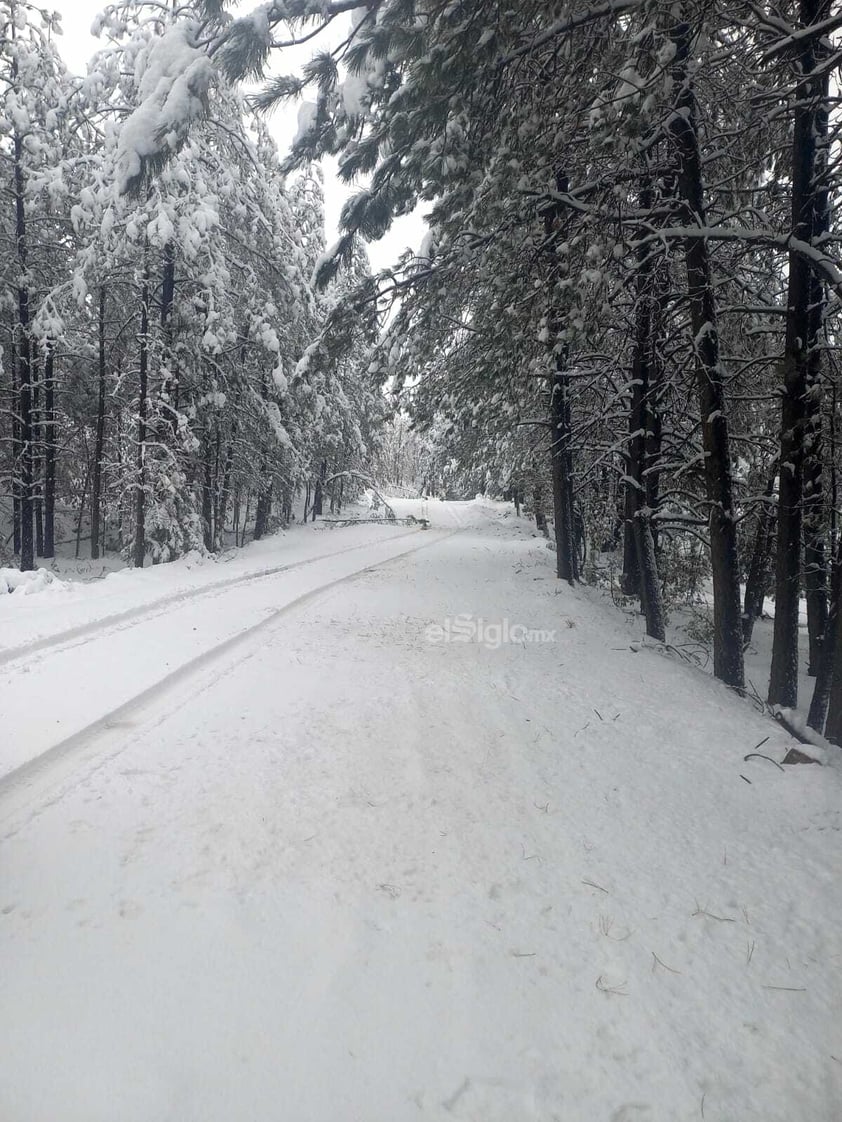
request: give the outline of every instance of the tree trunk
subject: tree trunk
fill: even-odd
[[[710,509],[710,546],[714,607],[714,676],[741,692],[744,680],[737,525],[733,502],[733,480],[715,300],[708,244],[703,237],[688,237],[684,242],[690,316],[694,339],[695,364],[701,416],[706,494]],[[696,121],[696,102],[689,70],[691,28],[683,21],[670,30],[676,51],[670,69],[678,97],[667,127],[677,159],[677,194],[683,205],[685,222],[705,226],[702,168]]]
[[[774,542],[775,520],[774,508],[772,503],[774,476],[768,481],[765,493],[766,500],[760,509],[754,540],[751,559],[746,581],[743,612],[743,641],[746,646],[751,642],[754,624],[762,615],[764,601],[770,587],[772,564],[772,551]]]
[[[99,294],[98,319],[98,390],[97,413],[91,500],[91,559],[98,559],[100,555],[101,525],[102,466],[104,454],[106,399],[106,291],[102,285]]]
[[[92,466],[90,459],[88,457],[86,471],[79,506],[76,529],[75,552],[75,558],[78,560],[80,553],[81,534],[89,482],[91,478]],[[86,452],[87,450],[87,441],[86,443]]]
[[[253,536],[254,540],[260,540],[265,534],[268,527],[268,523],[271,511],[272,499],[272,484],[270,483],[262,487],[258,494],[256,506],[254,532]]]
[[[544,505],[544,487],[542,483],[536,481],[533,486],[533,499],[535,520],[538,531],[548,537],[547,520]]]
[[[807,720],[808,726],[821,734],[828,719],[835,736],[829,738],[839,743],[839,735],[842,730],[842,680],[836,682],[836,666],[840,656],[840,642],[842,638],[839,617],[842,592],[842,538],[837,544],[832,573],[831,594],[822,647],[818,663],[815,683]],[[832,721],[828,717],[833,693]]]
[[[45,344],[44,403],[43,431],[44,435],[44,531],[43,554],[45,558],[55,557],[55,514],[57,435],[55,400],[55,360],[53,344],[49,341]]]
[[[145,525],[146,491],[145,464],[148,386],[149,332],[149,270],[147,254],[145,250],[141,294],[140,332],[138,337],[139,347],[139,380],[136,478],[135,531],[133,561],[135,567],[143,567],[145,558]]]
[[[213,493],[214,495],[212,460],[212,447],[210,433],[206,431],[204,444],[203,465],[202,504],[203,539],[206,550],[212,551],[214,546],[214,512]]]
[[[805,448],[809,378],[809,353],[816,340],[809,338],[814,324],[809,310],[813,287],[812,272],[808,258],[790,252],[781,418],[780,464],[774,634],[768,703],[796,707],[798,694],[798,623],[800,590]],[[823,84],[817,77],[802,83],[794,114],[792,152],[792,236],[808,243],[815,239],[817,216],[817,143]],[[829,9],[829,0],[800,0],[800,19],[805,27],[825,17]],[[810,39],[803,40],[796,57],[801,75],[810,75],[816,67],[815,45]],[[814,586],[813,609],[815,614],[821,590]]]
[[[578,578],[574,537],[572,482],[569,473],[569,451],[571,440],[569,398],[569,377],[562,368],[564,359],[559,355],[555,355],[556,370],[551,380],[550,406],[552,479],[557,577],[571,584]]]
[[[33,467],[33,510],[35,545],[35,557],[44,557],[43,477],[42,472],[44,456],[44,440],[43,417],[41,405],[41,383],[39,347],[36,339],[32,338],[30,344],[30,367],[33,373],[32,390]]]
[[[216,508],[214,517],[215,531],[215,549],[224,549],[225,541],[225,527],[230,490],[231,473],[233,465],[234,441],[236,434],[236,428],[234,428],[227,446],[222,481],[216,497]]]
[[[814,677],[817,673],[828,615],[827,578],[827,562],[823,492],[822,425],[820,398],[821,390],[820,380],[809,378],[805,432],[805,457],[803,479],[803,513],[804,577],[808,627],[809,649],[808,674]]]
[[[240,543],[241,548],[245,545],[248,521],[250,513],[250,506],[251,492],[246,492],[244,515]]]
[[[326,473],[326,461],[322,461],[319,475],[316,479],[313,503],[312,519],[314,522],[317,516],[322,516],[323,510],[323,483]]]
[[[825,462],[822,417],[823,382],[822,377],[822,338],[825,310],[825,288],[821,279],[811,269],[808,315],[808,334],[804,485],[804,525],[805,579],[810,649],[808,673],[816,675],[823,655],[825,630],[828,623],[827,529],[824,496],[824,466]],[[828,174],[829,156],[829,75],[825,68],[822,75],[815,80],[814,92],[819,101],[815,109],[814,131],[816,148],[812,186],[813,205],[812,234],[814,241],[823,238],[830,228],[830,207]],[[813,18],[823,19],[830,9],[821,3]],[[824,49],[819,42],[815,50],[819,62]]]
[[[664,337],[664,320],[669,291],[669,268],[662,259],[654,267],[652,300],[650,304],[651,318],[649,335],[650,345],[648,362],[649,390],[645,402],[646,433],[645,440],[645,465],[644,480],[645,502],[651,513],[650,526],[656,557],[659,549],[658,523],[655,518],[660,502],[660,472],[663,433],[662,418],[662,403],[665,383],[661,350],[661,341]]]
[[[647,508],[641,507],[636,513],[634,526],[640,578],[640,596],[646,622],[646,634],[661,642],[665,642],[665,616],[660,582],[658,573],[654,542],[651,530],[651,516]]]
[[[644,591],[642,587],[640,536],[638,525],[638,513],[645,505],[645,476],[647,436],[647,400],[649,393],[649,360],[653,349],[652,332],[653,326],[651,282],[653,267],[652,249],[644,245],[638,252],[634,350],[630,381],[631,397],[628,422],[629,434],[625,456],[623,569],[621,577],[621,591],[628,596],[640,595],[643,605]],[[647,181],[640,190],[640,210],[645,213],[652,207],[652,189]]]
[[[23,146],[21,138],[15,133],[14,142],[14,170],[17,262],[18,270],[17,305],[17,350],[19,453],[18,464],[20,527],[20,571],[31,571],[35,568],[33,529],[33,411],[29,292],[27,282],[27,236],[25,209],[25,185],[23,165]]]
[[[173,314],[175,290],[175,255],[173,243],[167,242],[163,250],[163,264],[161,288],[160,323],[163,348],[163,360],[166,372],[161,382],[159,394],[159,411],[164,424],[160,436],[163,441],[174,441],[178,433],[178,416],[177,412],[178,382],[173,343]]]

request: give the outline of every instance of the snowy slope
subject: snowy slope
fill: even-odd
[[[76,744],[40,771],[0,783],[3,882],[0,903],[4,996],[0,1011],[0,1118],[8,1122],[400,1122],[422,1118],[494,1122],[607,1120],[835,1122],[842,1099],[840,773],[837,767],[787,767],[744,756],[767,735],[762,751],[780,761],[789,743],[785,734],[694,668],[630,643],[636,628],[585,591],[559,586],[543,541],[490,506],[430,503],[428,512],[442,529],[416,533],[325,590],[279,614],[116,724]],[[483,623],[487,641],[443,641],[455,618]],[[552,641],[495,642],[505,620],[509,629],[556,630]],[[162,614],[144,622],[144,646],[172,635]],[[278,604],[291,596],[301,573],[273,577]],[[242,606],[214,599],[218,623]],[[43,674],[60,649],[32,670]]]

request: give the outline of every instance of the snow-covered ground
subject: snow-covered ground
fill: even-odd
[[[18,1122],[400,1122],[423,1118],[491,1122],[694,1121],[836,1122],[842,1113],[842,880],[839,766],[779,766],[747,755],[755,748],[779,762],[791,743],[785,733],[692,666],[637,643],[642,627],[586,591],[557,583],[551,554],[525,523],[488,504],[429,503],[430,530],[357,526],[270,539],[232,561],[117,576],[65,594],[4,598],[3,630],[0,931],[3,980],[0,1008],[0,1120]]]

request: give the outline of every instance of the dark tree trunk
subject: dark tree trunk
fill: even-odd
[[[573,485],[573,467],[569,376],[566,370],[567,357],[560,343],[560,325],[555,310],[551,308],[548,318],[551,360],[554,368],[550,381],[550,450],[557,576],[573,585],[578,576],[575,540]],[[558,232],[559,210],[557,206],[549,206],[543,212],[545,247],[555,269],[558,259],[556,243]],[[569,179],[558,169],[555,175],[556,187],[560,193],[569,189]],[[542,509],[539,529],[546,533],[546,520]],[[536,496],[536,521],[539,515]]]
[[[102,473],[104,450],[106,411],[106,295],[104,286],[100,286],[99,294],[98,315],[98,391],[96,428],[91,499],[91,559],[98,559],[100,555],[101,529]]]
[[[646,505],[653,514],[650,522],[653,544],[657,555],[659,546],[658,525],[655,519],[660,500],[660,472],[663,430],[662,421],[662,400],[664,392],[664,377],[661,341],[664,337],[664,319],[669,290],[669,271],[665,262],[661,261],[655,265],[653,280],[654,291],[651,303],[650,348],[648,365],[649,389],[646,399],[645,471],[644,484]]]
[[[214,505],[213,500],[214,488],[213,484],[212,447],[210,433],[206,433],[204,445],[203,466],[202,506],[203,539],[206,550],[213,551],[214,545]]]
[[[750,643],[755,622],[762,616],[763,604],[771,584],[775,521],[775,514],[772,499],[774,491],[774,475],[767,484],[764,503],[759,511],[749,568],[746,581],[743,612],[743,639],[745,646]]]
[[[240,543],[241,548],[245,545],[247,528],[250,512],[250,502],[251,496],[250,492],[246,492],[244,515]]]
[[[326,473],[326,461],[322,461],[320,472],[315,484],[313,503],[312,519],[314,522],[317,516],[322,516],[323,510],[323,483]]]
[[[817,673],[828,615],[827,566],[823,488],[822,425],[820,397],[821,388],[818,376],[815,380],[809,378],[805,432],[805,457],[803,481],[804,492],[803,497],[804,577],[807,612],[809,645],[808,674],[814,677]]]
[[[33,460],[33,510],[36,557],[44,557],[43,478],[42,474],[44,457],[44,438],[43,417],[41,403],[41,384],[39,347],[34,337],[31,341],[30,367],[33,373],[32,392]]]
[[[254,532],[253,536],[254,540],[260,540],[266,533],[271,510],[272,500],[272,487],[271,483],[261,489],[258,495],[256,506]]]
[[[175,289],[175,255],[173,243],[169,242],[164,246],[161,291],[160,322],[163,347],[163,361],[166,367],[166,373],[161,382],[159,395],[160,405],[160,415],[164,422],[163,430],[160,435],[163,440],[174,440],[178,432],[178,416],[177,412],[178,384],[173,343],[173,316]]]
[[[706,494],[710,509],[710,546],[714,607],[714,676],[739,691],[744,689],[744,678],[737,529],[728,426],[714,292],[708,244],[703,237],[688,237],[684,243],[689,308],[693,335],[702,432]],[[696,102],[688,66],[692,37],[689,25],[682,22],[671,29],[676,52],[670,69],[678,97],[667,127],[677,161],[677,190],[687,223],[705,227],[702,168],[696,121]]]
[[[149,269],[145,254],[144,267],[141,291],[140,329],[138,338],[139,346],[139,379],[136,478],[135,531],[133,561],[135,567],[143,567],[145,558],[145,525],[146,491],[145,465],[148,391],[149,330]]]
[[[551,381],[550,405],[552,478],[557,577],[572,584],[578,578],[574,537],[574,521],[572,483],[569,471],[571,461],[569,451],[571,442],[569,396],[569,377],[562,368],[563,357],[556,355],[556,370]]]
[[[646,505],[645,480],[648,421],[647,401],[650,388],[650,357],[653,349],[652,334],[653,325],[651,280],[653,269],[652,250],[645,246],[638,251],[634,347],[630,383],[631,394],[628,425],[629,433],[625,457],[624,502],[623,570],[621,577],[621,590],[625,596],[639,595],[643,604],[640,539],[637,523],[640,510]],[[652,206],[652,188],[647,182],[640,191],[640,209],[646,213]]]
[[[646,633],[661,642],[665,641],[665,617],[652,528],[652,510],[648,507],[646,485],[647,442],[650,420],[650,379],[652,359],[658,341],[653,337],[655,321],[654,317],[652,281],[653,267],[651,252],[644,249],[638,263],[638,279],[635,340],[631,382],[632,395],[629,416],[629,440],[626,458],[624,555],[623,590],[626,595],[639,595],[646,622]],[[652,190],[645,186],[641,193],[641,209],[645,210],[652,206]]]
[[[57,438],[55,399],[55,358],[53,344],[48,341],[45,348],[44,397],[44,417],[43,422],[44,444],[44,528],[43,557],[48,558],[55,557],[55,514]]]
[[[640,593],[642,606],[646,622],[646,634],[661,642],[665,642],[665,614],[655,552],[655,547],[651,529],[651,516],[647,508],[643,507],[636,512],[634,526],[640,576]]]
[[[817,668],[816,679],[808,715],[808,726],[821,734],[828,719],[833,735],[828,737],[836,743],[840,743],[839,737],[842,732],[842,674],[836,682],[836,666],[841,657],[839,648],[842,637],[839,618],[842,589],[842,538],[837,544],[832,573],[831,594],[821,652]],[[829,719],[829,708],[833,694],[832,720]]]
[[[26,281],[27,271],[27,237],[25,209],[25,185],[23,165],[23,147],[21,138],[16,134],[14,138],[14,168],[17,264],[18,268],[17,309],[17,366],[18,388],[17,402],[19,441],[18,465],[20,526],[20,571],[32,571],[35,566],[33,528],[33,464],[34,450],[32,376],[29,291]]]
[[[810,301],[814,288],[810,263],[802,254],[790,253],[781,419],[780,464],[774,634],[768,703],[791,707],[798,705],[798,636],[806,427],[808,422],[807,399],[810,378],[809,354],[816,340],[810,337],[815,324],[810,314]],[[802,82],[794,114],[792,152],[792,237],[811,242],[816,234],[818,197],[817,162],[823,82],[815,77]],[[829,9],[829,0],[800,0],[800,19],[805,26],[824,19]],[[798,51],[798,67],[802,75],[810,75],[816,68],[815,42],[805,38]],[[822,613],[817,600],[823,596],[813,571],[813,611]],[[817,543],[813,537],[813,558]]]
[[[231,473],[233,465],[234,443],[237,428],[233,429],[226,451],[225,463],[221,485],[217,492],[216,501],[216,508],[214,516],[215,532],[215,549],[224,549],[225,539],[225,527],[230,490]]]
[[[76,529],[75,552],[76,560],[80,555],[80,546],[82,534],[82,528],[89,484],[91,477],[92,465],[89,457],[88,459],[82,492],[80,498]]]
[[[537,529],[546,536],[548,534],[547,521],[544,505],[544,487],[542,483],[536,481],[533,486],[533,493],[534,515]]]
[[[824,497],[824,446],[822,420],[822,334],[825,310],[825,290],[822,280],[811,269],[808,317],[808,335],[804,489],[804,524],[805,580],[810,651],[808,673],[817,675],[824,650],[824,636],[828,621],[827,527]],[[815,139],[816,147],[813,183],[813,240],[823,238],[830,226],[828,167],[829,159],[829,76],[826,68],[821,77],[816,79],[818,103],[815,112]],[[823,18],[828,9],[822,6],[815,18]]]
[[[16,555],[20,553],[21,531],[20,478],[19,470],[21,446],[20,431],[20,425],[18,413],[19,401],[19,375],[18,371],[19,359],[17,344],[15,339],[11,378],[10,409],[12,420],[12,497],[13,519],[13,551]]]
[[[338,464],[334,463],[331,470],[330,497],[329,514],[336,514],[336,506],[337,488],[338,480],[336,479],[337,465]],[[399,485],[402,485],[400,480],[398,480]]]

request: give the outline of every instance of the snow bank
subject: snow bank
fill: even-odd
[[[5,593],[20,596],[25,596],[43,592],[61,593],[70,590],[70,584],[57,578],[51,571],[43,568],[28,572],[24,572],[11,568],[0,568],[0,594]]]

